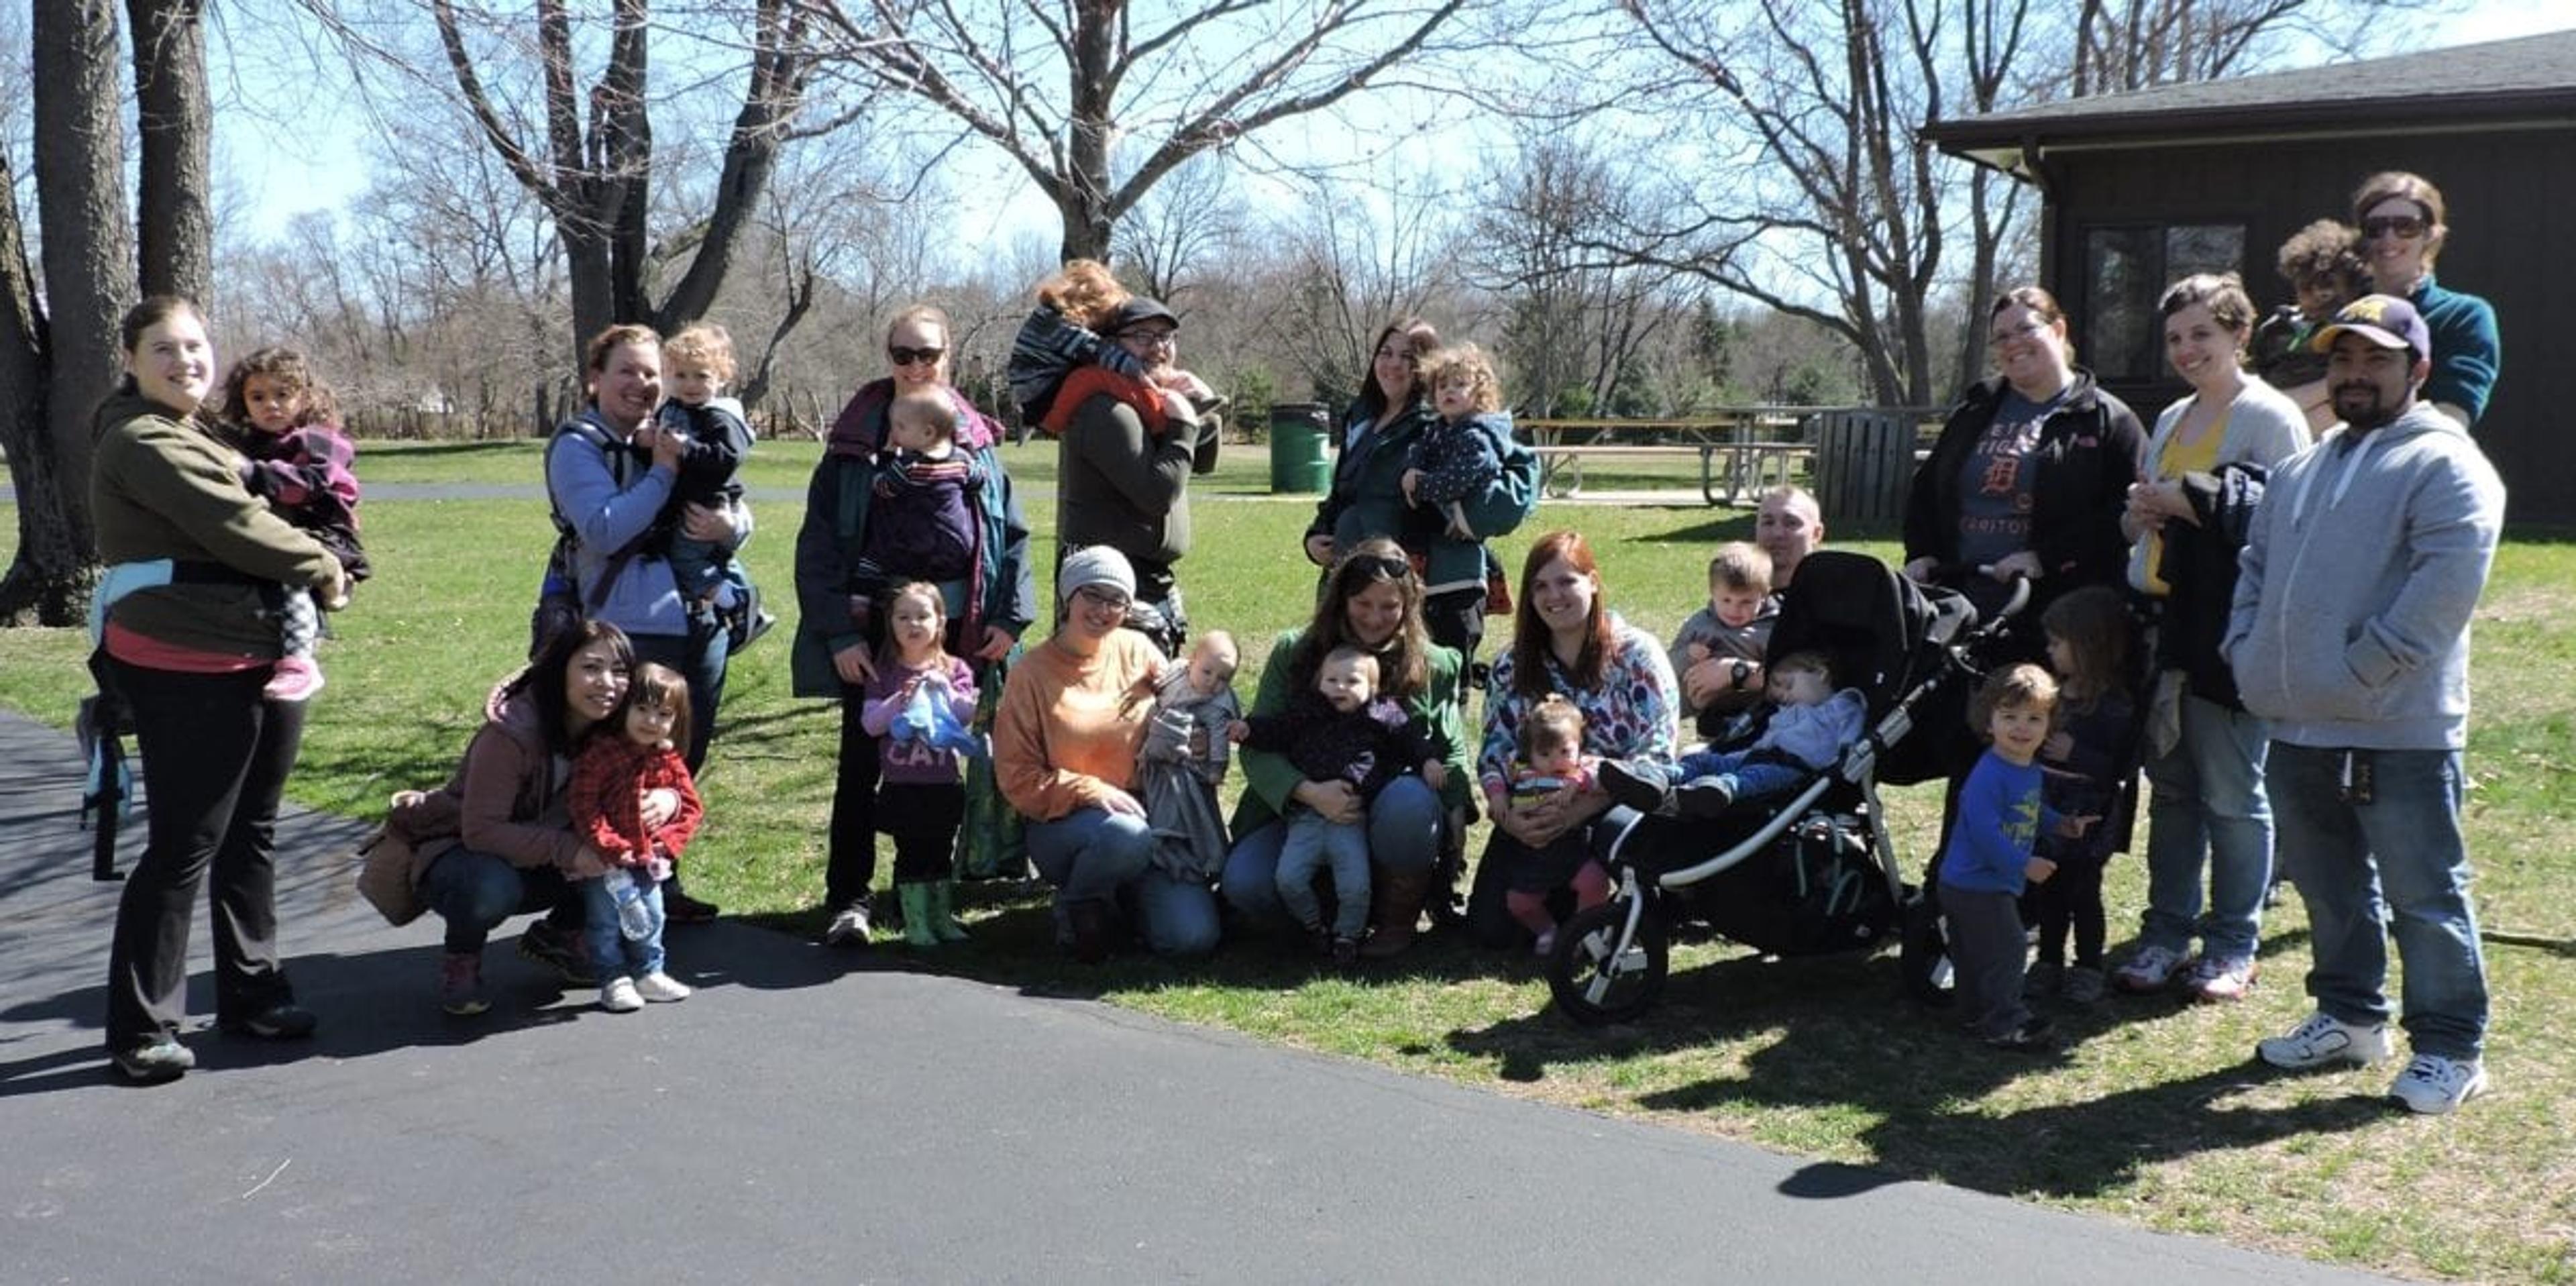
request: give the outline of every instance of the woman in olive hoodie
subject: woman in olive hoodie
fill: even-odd
[[[111,952],[105,1043],[116,1070],[141,1083],[176,1079],[193,1066],[193,1054],[175,1038],[184,1014],[187,946],[198,890],[212,872],[217,1025],[228,1034],[262,1039],[301,1038],[315,1029],[314,1015],[296,1005],[277,951],[274,897],[274,824],[285,780],[297,758],[306,705],[265,701],[261,693],[280,654],[275,605],[284,592],[319,590],[330,603],[345,596],[344,570],[316,540],[279,518],[242,481],[244,459],[197,418],[215,378],[215,359],[200,311],[186,299],[155,295],[128,311],[120,330],[128,377],[98,408],[90,501],[99,552],[107,570],[99,590],[98,638],[107,677],[131,711],[149,800],[146,849],[122,891]]]

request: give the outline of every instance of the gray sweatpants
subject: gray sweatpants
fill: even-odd
[[[1988,1039],[2011,1035],[2031,1017],[2022,999],[2027,945],[2015,894],[1960,890],[1944,885],[1939,888],[1940,905],[1947,919],[1949,954],[1953,966],[1955,1010],[1979,1037]]]

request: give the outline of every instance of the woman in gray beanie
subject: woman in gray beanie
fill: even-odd
[[[1105,959],[1120,938],[1117,926],[1123,913],[1157,955],[1199,955],[1214,949],[1220,932],[1213,893],[1203,885],[1177,879],[1153,865],[1154,838],[1137,792],[1137,754],[1152,720],[1154,678],[1165,658],[1142,634],[1121,628],[1138,589],[1134,569],[1116,549],[1095,545],[1067,553],[1058,569],[1059,626],[1046,642],[1030,650],[1006,681],[993,732],[993,757],[1003,795],[1026,819],[1029,856],[1057,892],[1055,911],[1059,934],[1079,961]]]

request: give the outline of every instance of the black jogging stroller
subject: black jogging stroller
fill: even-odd
[[[1789,795],[1744,803],[1712,822],[1640,817],[1618,836],[1607,859],[1614,892],[1606,902],[1575,914],[1559,932],[1546,972],[1557,1006],[1581,1024],[1626,1021],[1651,1008],[1667,978],[1672,928],[1692,920],[1762,953],[1786,957],[1868,950],[1901,936],[1908,985],[1929,991],[1943,956],[1936,916],[1906,877],[1885,822],[1878,787],[1944,778],[1975,743],[1964,735],[1964,701],[1985,673],[1979,651],[2000,638],[2028,595],[2024,585],[1981,627],[1976,609],[1956,592],[1916,585],[1868,555],[1820,549],[1801,562],[1767,648],[1770,659],[1810,650],[1830,656],[1839,685],[1860,689],[1868,701],[1868,729],[1832,770],[1819,772]],[[1741,744],[1759,734],[1760,723],[1743,719],[1719,744]]]

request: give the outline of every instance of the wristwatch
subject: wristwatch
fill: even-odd
[[[1752,671],[1751,663],[1743,659],[1738,659],[1733,662],[1731,673],[1732,677],[1732,686],[1738,690],[1743,690]]]

